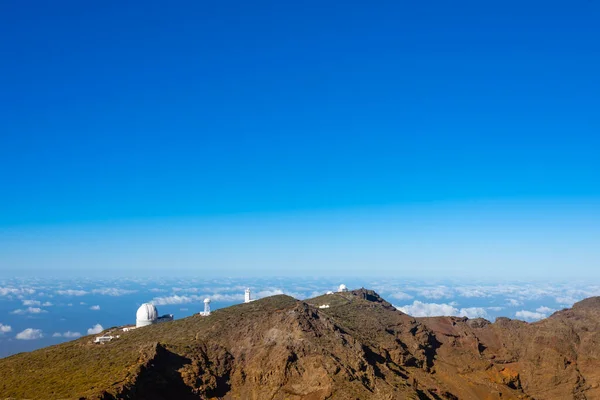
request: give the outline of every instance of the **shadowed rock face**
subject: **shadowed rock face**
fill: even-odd
[[[400,312],[373,291],[362,289],[355,291],[322,296],[302,302],[286,296],[277,296],[216,311],[209,317],[195,316],[181,320],[147,327],[123,334],[119,339],[104,345],[94,345],[90,337],[0,360],[0,398],[79,399],[271,399],[600,399],[600,298],[587,299],[534,325],[501,317],[494,323],[485,320],[450,317],[414,318]],[[326,303],[330,308],[318,309]]]

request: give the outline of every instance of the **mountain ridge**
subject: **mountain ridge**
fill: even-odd
[[[237,399],[485,399],[600,399],[600,335],[600,298],[589,298],[534,324],[501,317],[494,323],[480,318],[448,317],[415,318],[399,311],[374,291],[364,289],[325,295],[302,301],[279,295],[214,311],[210,317],[194,316],[121,334],[120,338],[104,345],[94,345],[90,336],[55,346],[0,359],[0,398],[89,399]]]

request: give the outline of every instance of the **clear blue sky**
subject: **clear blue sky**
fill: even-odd
[[[0,5],[0,272],[86,270],[99,265],[130,272],[151,264],[157,270],[181,267],[182,271],[218,268],[221,273],[242,273],[246,264],[267,273],[281,272],[287,265],[303,263],[314,273],[362,272],[365,264],[381,266],[382,273],[403,274],[418,265],[425,271],[486,275],[480,268],[491,263],[536,275],[550,264],[557,275],[576,268],[591,274],[600,260],[596,242],[600,212],[600,5],[597,1],[465,2],[307,2],[189,1],[170,4],[163,2],[1,1]],[[476,241],[489,234],[502,250],[498,253]],[[462,239],[459,252],[444,235]],[[515,247],[516,232],[527,236]]]

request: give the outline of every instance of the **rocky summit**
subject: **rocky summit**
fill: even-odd
[[[600,399],[600,298],[587,299],[534,324],[500,317],[494,324],[486,320],[451,317],[414,318],[397,310],[373,291],[361,290],[326,295],[303,301],[280,295],[215,311],[208,317],[196,316],[121,333],[119,338],[104,344],[94,344],[92,336],[28,353],[19,354],[0,360],[0,398],[33,399],[257,399],[345,399]],[[118,328],[111,328],[104,334],[116,333]]]

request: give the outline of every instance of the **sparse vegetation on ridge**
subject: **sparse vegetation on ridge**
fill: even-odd
[[[398,311],[374,292],[362,289],[350,292],[325,295],[304,301],[281,295],[214,311],[210,317],[196,316],[121,333],[120,338],[103,345],[92,344],[94,336],[88,336],[66,343],[27,353],[22,353],[0,360],[0,398],[35,399],[166,399],[177,398],[200,399],[216,398],[326,399],[370,398],[375,399],[409,398],[422,399],[539,398],[568,399],[597,394],[600,380],[600,353],[596,345],[600,340],[600,301],[589,299],[536,324],[501,319],[495,323],[456,317],[414,318]],[[118,330],[110,327],[105,333]],[[330,308],[319,309],[325,303]]]

